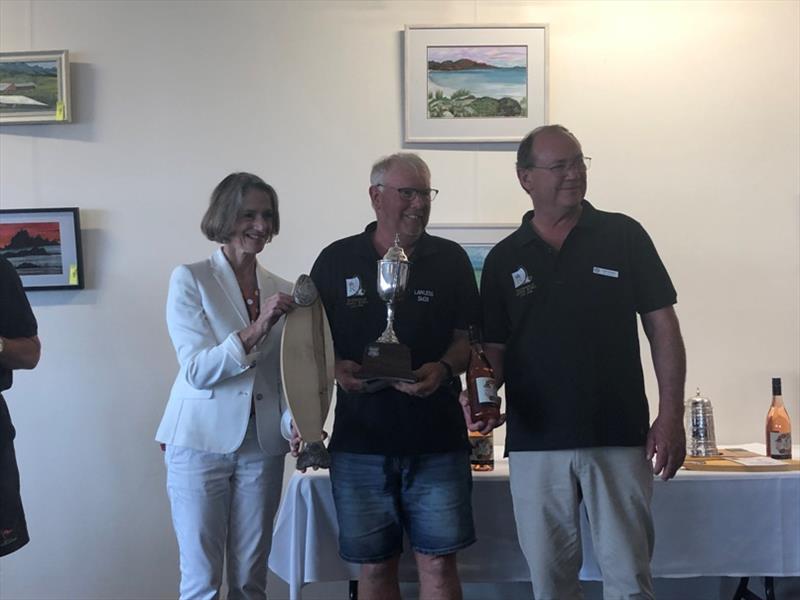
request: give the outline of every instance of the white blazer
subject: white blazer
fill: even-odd
[[[265,338],[247,355],[237,333],[249,324],[249,316],[234,272],[220,248],[207,260],[177,267],[171,275],[166,311],[168,330],[177,354],[180,369],[171,390],[167,405],[156,435],[156,440],[162,443],[218,453],[234,452],[241,445],[248,425],[252,397],[256,408],[255,415],[260,446],[268,456],[285,454],[288,450],[290,415],[283,396],[280,369],[280,341],[284,320],[280,319]],[[293,285],[257,265],[256,272],[261,299],[279,292],[291,293]]]

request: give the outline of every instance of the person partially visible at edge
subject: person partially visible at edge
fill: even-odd
[[[332,460],[330,473],[339,529],[339,554],[345,561],[361,564],[358,591],[360,600],[388,600],[399,599],[398,564],[406,534],[420,574],[420,598],[445,600],[462,598],[455,553],[475,542],[471,503],[471,476],[466,426],[457,400],[458,386],[456,376],[466,368],[469,352],[466,329],[479,318],[479,303],[474,276],[467,255],[457,243],[425,233],[436,190],[431,189],[430,168],[415,154],[401,153],[382,158],[371,169],[369,195],[376,218],[362,233],[336,241],[321,252],[311,272],[329,318],[336,354],[337,400],[330,449]],[[377,263],[394,243],[396,234],[411,264],[406,296],[396,304],[394,328],[401,343],[409,346],[416,383],[400,383],[375,391],[368,391],[359,376],[364,348],[379,337],[386,324],[386,306],[377,293]]]
[[[589,161],[576,137],[560,124],[533,129],[519,144],[516,169],[519,183],[534,205],[523,217],[519,229],[492,248],[485,261],[481,282],[485,351],[495,368],[499,386],[504,380],[507,403],[507,439],[512,497],[519,540],[528,564],[536,600],[583,598],[578,576],[582,561],[579,504],[585,505],[596,554],[603,577],[604,598],[654,598],[650,567],[654,538],[650,505],[654,473],[668,481],[684,461],[683,395],[685,376],[685,351],[675,310],[676,292],[651,239],[639,223],[626,215],[598,210],[585,199]],[[639,347],[637,314],[649,342],[659,393],[658,415],[650,425]],[[467,423],[472,430],[490,431],[496,423]],[[468,421],[467,401],[460,398]]]
[[[222,245],[206,260],[176,267],[171,276],[166,311],[168,330],[177,354],[179,370],[155,439],[165,446],[168,492],[180,555],[180,599],[218,599],[225,560],[230,598],[266,599],[267,561],[271,543],[273,521],[281,494],[284,459],[289,447],[291,417],[283,397],[279,365],[279,348],[285,313],[293,309],[292,284],[263,268],[256,258],[281,228],[276,191],[255,174],[233,173],[222,180],[214,190],[200,227],[207,238]]]
[[[16,434],[7,405],[2,393],[12,387],[13,369],[33,369],[39,363],[41,348],[36,320],[22,286],[20,278],[12,264],[5,258],[0,255],[0,331],[0,556],[6,556],[30,542],[20,492],[20,479],[13,442]]]

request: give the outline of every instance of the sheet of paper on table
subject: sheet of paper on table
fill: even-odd
[[[764,456],[758,456],[754,457],[728,458],[733,462],[747,466],[781,466],[785,464],[783,461]]]

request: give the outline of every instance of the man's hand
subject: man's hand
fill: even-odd
[[[365,384],[364,380],[358,379],[357,374],[361,371],[361,366],[356,362],[348,360],[336,360],[335,367],[335,377],[338,383],[345,391],[353,393],[364,391]]]
[[[413,396],[426,397],[435,392],[447,378],[449,374],[445,366],[438,361],[423,364],[421,367],[413,372],[417,379],[415,383],[397,382],[392,384],[394,388],[400,391]]]
[[[486,422],[482,421],[473,422],[472,420],[468,392],[465,390],[459,394],[459,400],[467,427],[471,431],[477,431],[484,435],[503,424],[506,419],[505,413],[500,414],[499,419],[488,419]]]
[[[646,448],[648,460],[652,460],[655,455],[656,459],[653,468],[653,473],[660,476],[663,481],[671,479],[684,462],[686,452],[685,443],[685,432],[682,418],[658,414],[647,435]]]

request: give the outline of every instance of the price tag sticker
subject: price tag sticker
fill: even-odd
[[[70,264],[69,273],[69,285],[78,285],[78,277],[77,264]]]

